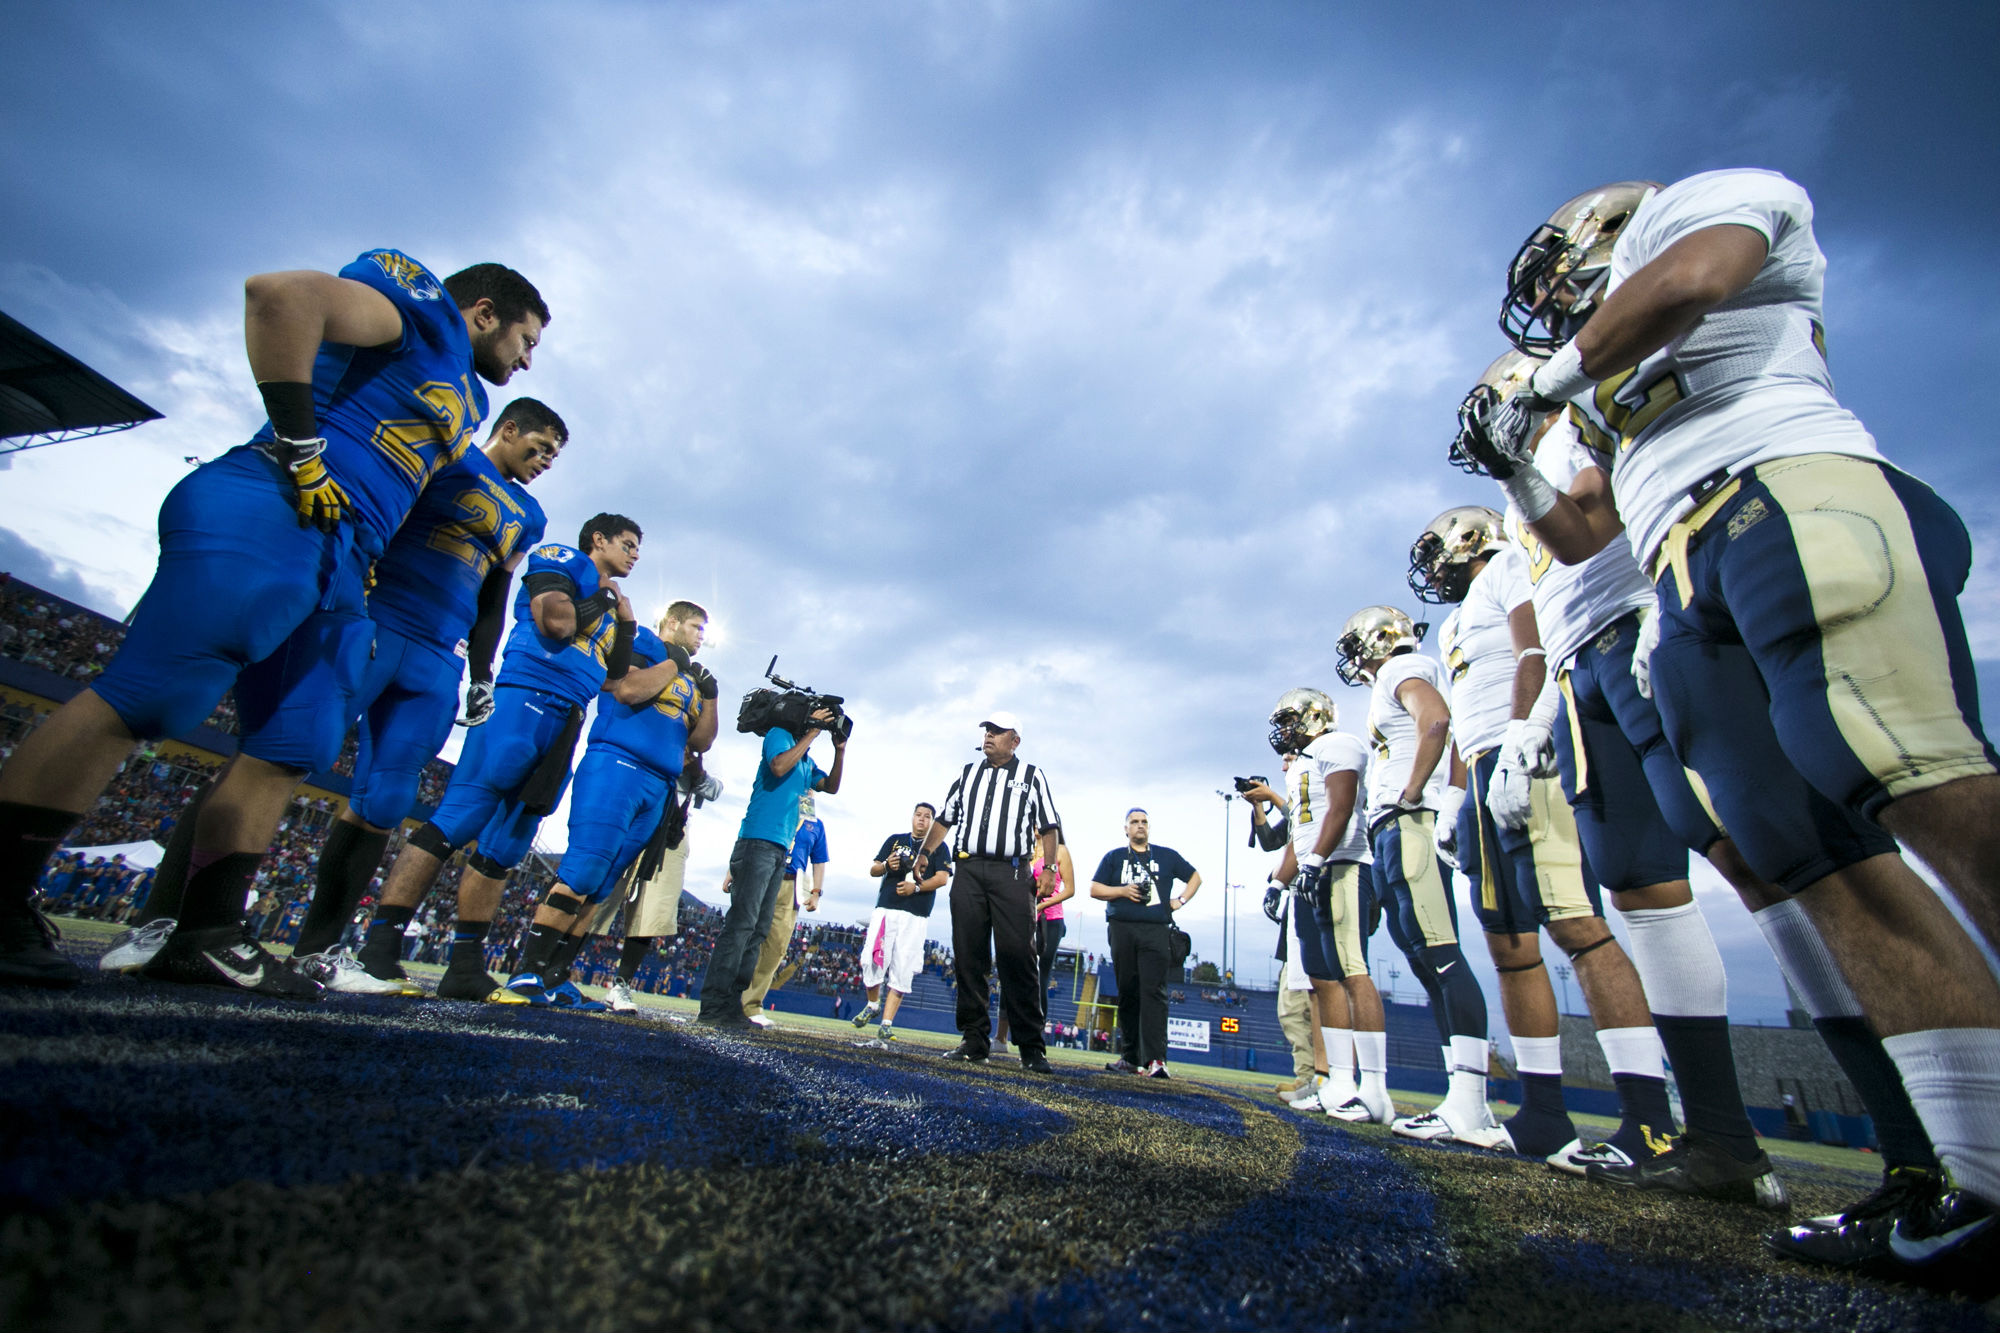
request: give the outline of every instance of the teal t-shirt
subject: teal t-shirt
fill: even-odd
[[[753,838],[775,843],[790,851],[813,789],[822,774],[808,753],[782,778],[772,773],[772,761],[796,745],[798,739],[783,728],[774,727],[765,735],[760,762],[738,838]]]

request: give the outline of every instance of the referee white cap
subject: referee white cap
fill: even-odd
[[[1011,711],[1001,710],[992,713],[981,724],[982,728],[998,731],[1012,731],[1019,734],[1019,725],[1016,716]]]

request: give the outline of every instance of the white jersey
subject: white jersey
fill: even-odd
[[[1583,563],[1568,566],[1557,562],[1524,525],[1518,506],[1509,505],[1506,522],[1509,532],[1522,549],[1547,666],[1551,672],[1563,666],[1598,632],[1625,614],[1652,604],[1654,591],[1625,540],[1615,540]],[[1557,491],[1567,491],[1585,468],[1604,468],[1607,463],[1582,445],[1567,414],[1547,431],[1536,448],[1535,465]]]
[[[1319,839],[1326,800],[1326,778],[1337,772],[1354,772],[1357,776],[1356,800],[1344,834],[1329,854],[1329,861],[1372,863],[1367,824],[1369,754],[1361,739],[1343,732],[1329,731],[1313,739],[1287,773],[1292,845],[1299,859],[1315,851]]]
[[[1418,740],[1414,718],[1396,695],[1396,691],[1406,680],[1422,679],[1444,697],[1449,697],[1442,667],[1436,660],[1411,651],[1388,659],[1379,669],[1373,687],[1368,718],[1369,738],[1373,751],[1368,776],[1368,816],[1370,823],[1398,802],[1411,775]],[[1438,808],[1449,770],[1448,750],[1434,768],[1424,787],[1423,806],[1434,811]]]
[[[1499,745],[1511,718],[1516,664],[1509,618],[1513,610],[1533,599],[1525,558],[1520,548],[1511,545],[1496,553],[1471,583],[1462,604],[1450,612],[1438,641],[1451,681],[1452,728],[1461,754],[1467,760]]]
[[[1716,225],[1739,225],[1761,233],[1770,247],[1763,266],[1748,286],[1704,315],[1689,332],[1575,401],[1585,419],[1584,443],[1613,459],[1613,488],[1632,548],[1642,564],[1648,564],[1671,525],[1695,505],[1688,493],[1709,477],[1732,475],[1768,460],[1819,452],[1878,458],[1882,455],[1865,427],[1837,402],[1825,359],[1822,308],[1825,260],[1813,237],[1811,200],[1801,186],[1772,171],[1739,169],[1702,173],[1665,188],[1641,205],[1615,242],[1607,283],[1610,292],[1685,236]]]

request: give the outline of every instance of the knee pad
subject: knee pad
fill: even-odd
[[[468,859],[467,864],[469,868],[489,878],[503,880],[510,874],[512,866],[502,865],[483,852],[476,851]]]
[[[579,915],[589,904],[591,900],[577,896],[561,889],[551,889],[544,901],[544,905],[554,910],[573,917]]]
[[[407,844],[432,855],[441,861],[449,859],[456,849],[443,832],[432,823],[425,822],[407,838]]]

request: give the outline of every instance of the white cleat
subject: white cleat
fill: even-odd
[[[748,1021],[752,1024],[765,1029],[775,1028],[777,1024],[765,1014],[761,1013],[749,1016]]]
[[[1483,1104],[1470,1116],[1461,1116],[1445,1105],[1439,1106],[1440,1115],[1450,1127],[1450,1141],[1492,1151],[1512,1153],[1516,1150],[1509,1131],[1492,1117],[1490,1109]]]
[[[350,953],[337,948],[320,953],[292,959],[294,969],[325,986],[330,991],[352,994],[381,995],[403,995],[407,984],[403,980],[378,978],[368,973]]]
[[[639,1009],[634,999],[629,984],[623,979],[615,976],[605,988],[604,1002],[612,1013],[636,1013]]]
[[[1629,1156],[1607,1140],[1585,1146],[1580,1139],[1572,1141],[1546,1158],[1547,1163],[1553,1170],[1585,1177],[1591,1164],[1614,1168],[1630,1168],[1636,1164]]]
[[[1427,1142],[1448,1139],[1453,1135],[1451,1129],[1437,1109],[1417,1115],[1394,1120],[1391,1126],[1393,1133],[1399,1136]]]
[[[174,919],[160,918],[141,926],[124,931],[98,961],[98,968],[105,971],[127,971],[142,967],[153,960],[175,931],[177,923]]]
[[[1352,1123],[1365,1123],[1374,1119],[1375,1113],[1358,1093],[1328,1113],[1333,1118]]]

